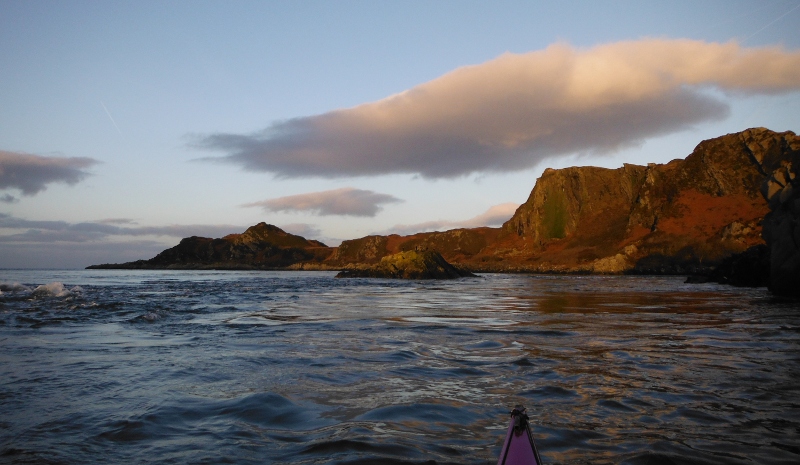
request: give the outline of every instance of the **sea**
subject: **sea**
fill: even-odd
[[[168,464],[496,464],[512,408],[524,404],[544,464],[800,464],[800,304],[771,296],[768,291],[711,284],[684,284],[684,277],[622,276],[571,276],[490,274],[450,281],[414,281],[335,278],[332,272],[248,271],[0,270],[0,463],[25,464],[163,463]]]

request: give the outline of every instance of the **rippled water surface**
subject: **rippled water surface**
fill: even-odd
[[[422,282],[334,279],[332,273],[315,272],[0,271],[0,463],[431,463],[494,464],[505,432],[508,410],[520,402],[528,407],[541,454],[545,463],[615,463],[638,464],[707,463],[800,463],[800,313],[797,302],[772,299],[766,291],[710,285],[685,285],[681,278],[485,275],[480,279]]]

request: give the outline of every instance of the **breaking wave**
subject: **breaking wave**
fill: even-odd
[[[30,288],[18,282],[10,283],[4,283],[0,282],[0,296],[4,292],[13,292],[30,291]]]
[[[77,286],[67,289],[62,282],[52,282],[37,287],[32,291],[32,295],[38,297],[68,297],[79,294],[84,290],[81,287]]]
[[[75,297],[81,295],[84,290],[79,286],[67,287],[61,282],[54,281],[49,283],[31,287],[18,282],[8,283],[0,283],[0,296],[16,298],[66,298]]]

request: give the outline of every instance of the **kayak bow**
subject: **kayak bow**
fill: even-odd
[[[511,412],[511,420],[508,428],[507,435],[498,460],[498,465],[542,465],[530,428],[528,415],[524,413],[526,409],[524,406],[518,405]]]

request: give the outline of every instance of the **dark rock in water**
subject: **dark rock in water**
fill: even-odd
[[[378,263],[371,265],[351,265],[336,275],[337,278],[350,278],[361,277],[407,279],[453,279],[463,277],[474,277],[475,275],[467,271],[461,270],[448,263],[437,251],[421,251],[413,250],[383,257]]]
[[[769,289],[773,294],[788,296],[800,296],[800,176],[800,141],[794,140],[785,147],[790,151],[790,158],[781,160],[779,166],[771,172],[762,185],[762,193],[767,201],[771,211],[764,217],[762,234],[769,248],[770,258],[770,270]]]
[[[741,287],[765,287],[769,285],[770,267],[770,257],[769,248],[763,244],[751,247],[744,252],[733,255],[725,259],[713,270],[707,273],[691,275],[687,278],[686,283],[699,284],[713,282]]]
[[[627,272],[630,274],[653,275],[674,275],[687,274],[699,276],[706,275],[713,271],[713,266],[705,266],[699,263],[700,261],[694,248],[690,246],[687,246],[670,254],[650,254],[638,260],[632,269]]]
[[[763,287],[768,285],[770,273],[770,256],[768,246],[761,244],[750,248],[744,252],[731,256],[724,260],[716,269],[712,275],[713,280],[722,284],[728,284],[740,287]]]
[[[687,276],[687,277],[684,283],[691,284],[705,284],[711,282],[713,282],[709,275],[705,274],[694,274]]]

